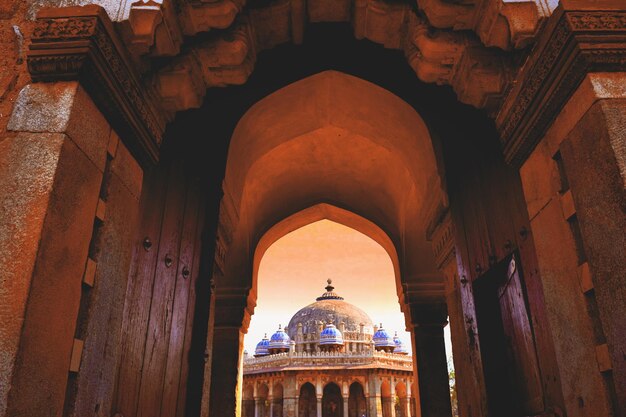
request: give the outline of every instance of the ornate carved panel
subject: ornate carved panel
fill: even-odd
[[[79,79],[110,122],[139,160],[146,164],[157,161],[158,150],[166,122],[153,90],[142,83],[123,46],[120,42],[104,10],[99,5],[58,9],[42,9],[38,14],[27,59],[29,70],[34,81],[52,81],[74,79]]]
[[[617,1],[601,2],[608,10],[586,10],[576,2],[568,2],[558,7],[542,37],[518,77],[519,82],[511,89],[496,120],[500,132],[506,160],[515,165],[520,166],[530,154],[556,116],[588,72],[597,71],[623,71],[626,64],[626,12],[617,10],[624,5]],[[594,4],[590,7],[597,8],[601,5]]]

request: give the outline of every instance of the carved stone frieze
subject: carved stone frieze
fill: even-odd
[[[104,10],[99,5],[58,9],[42,9],[38,14],[27,58],[28,66],[33,81],[50,81],[74,79],[80,80],[86,89],[138,159],[144,163],[151,163],[157,160],[158,150],[166,122],[154,91],[150,87],[143,84],[126,54],[126,50],[119,40]]]
[[[530,154],[563,106],[576,89],[587,73],[594,71],[623,71],[626,65],[626,12],[618,10],[622,6],[619,1],[606,1],[597,5],[585,6],[596,10],[588,10],[578,2],[570,1],[559,6],[529,59],[518,76],[518,83],[511,89],[496,119],[507,161],[517,166],[521,165]],[[606,11],[596,9],[605,4]]]

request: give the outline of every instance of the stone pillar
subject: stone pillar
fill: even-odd
[[[431,303],[407,303],[410,313],[412,330],[414,355],[414,364],[417,375],[417,382],[419,389],[421,416],[426,417],[451,417],[452,413],[451,408],[446,356],[443,332],[443,328],[446,324],[447,311],[445,303]]]
[[[403,417],[411,417],[411,398],[409,394],[407,388],[407,396],[401,399],[402,403]]]
[[[283,407],[282,409],[283,413],[283,417],[298,417],[298,396],[294,397],[283,397]]]
[[[250,315],[247,310],[247,289],[221,289],[217,287],[216,291],[215,310],[215,323],[213,333],[212,358],[210,394],[209,398],[214,400],[209,402],[209,417],[232,417],[240,415],[240,410],[243,376],[243,338],[249,324]]]
[[[272,397],[268,397],[268,400],[270,404],[270,408],[269,411],[270,417],[274,417],[274,405],[275,407],[274,398]]]
[[[255,417],[261,417],[261,407],[263,404],[263,399],[261,398],[256,398],[254,399],[255,405]]]
[[[317,413],[317,417],[322,417],[322,396],[317,395],[319,396],[315,397],[317,398],[317,409],[316,407]]]
[[[368,387],[366,390],[366,398],[368,410],[368,416],[373,417],[380,417],[383,415],[382,410],[381,383],[378,377],[371,373],[368,379]]]
[[[390,404],[390,417],[396,417],[395,402],[395,394],[396,396],[395,389],[395,378],[392,377],[390,383],[390,400],[389,398]]]
[[[345,396],[343,398],[343,415],[344,417],[348,417],[349,415],[349,397]]]
[[[121,316],[120,298],[123,294],[128,273],[131,235],[134,230],[142,175],[140,169],[86,93],[76,81],[26,85],[18,96],[8,126],[9,133],[0,143],[0,261],[3,277],[0,281],[2,304],[0,328],[0,415],[62,415],[66,404],[70,416],[78,403],[93,412],[96,401],[109,413],[115,374],[115,356],[102,359],[104,346],[119,346]],[[84,326],[77,332],[80,305],[83,292],[91,294],[91,315],[80,318]],[[96,334],[91,331],[105,317],[111,317],[107,334]],[[84,379],[85,383],[66,395],[70,374],[73,380]],[[92,239],[103,237],[111,239],[97,250],[90,250]],[[94,374],[99,376],[101,393],[86,383]],[[111,192],[109,207],[102,189]],[[103,183],[106,174],[113,182]]]
[[[568,416],[594,416],[609,415],[613,406],[617,415],[626,413],[626,365],[622,355],[626,348],[626,325],[617,318],[626,313],[624,274],[626,265],[622,250],[626,245],[623,231],[626,225],[623,207],[625,199],[624,186],[624,135],[622,127],[626,120],[626,74],[591,74],[586,77],[520,169],[543,286],[546,305],[553,306],[546,311],[554,336],[554,346]],[[563,315],[578,318],[574,320],[562,320]]]

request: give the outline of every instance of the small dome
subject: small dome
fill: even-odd
[[[344,345],[343,337],[340,331],[332,324],[327,324],[323,330],[320,334],[320,345]]]
[[[404,355],[408,355],[408,351],[407,350],[404,346],[400,338],[398,336],[396,331],[393,340],[395,347],[392,353]]]
[[[267,335],[264,335],[264,337],[256,346],[254,356],[257,357],[261,356],[265,356],[269,354],[269,349],[268,351],[270,341],[267,337]]]
[[[373,337],[374,344],[377,350],[382,350],[380,349],[386,350],[389,348],[395,348],[396,346],[392,338],[383,327],[381,322],[380,328],[376,332]]]
[[[288,349],[290,345],[290,339],[286,332],[285,333],[282,329],[280,324],[278,329],[271,337],[268,347],[270,349]]]

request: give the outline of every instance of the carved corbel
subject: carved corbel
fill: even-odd
[[[178,111],[193,108],[197,108],[201,106],[206,88],[203,79],[200,64],[193,54],[188,54],[181,59],[174,62],[173,64],[162,70],[156,76],[156,88],[162,100],[162,104],[165,110],[173,114]]]
[[[226,29],[233,23],[245,4],[245,0],[190,0],[182,6],[180,15],[184,34],[190,36],[213,29]]]
[[[130,43],[130,49],[137,55],[145,55],[149,53],[154,56],[174,56],[180,51],[180,47],[182,43],[182,34],[177,17],[170,0],[138,0],[131,4],[128,19],[123,25],[127,25],[129,29],[121,29]]]
[[[128,18],[128,22],[132,33],[132,37],[130,42],[130,46],[135,53],[139,55],[147,54],[154,43],[156,27],[161,23],[163,19],[161,11],[162,1],[148,0],[139,0],[132,3]]]
[[[273,2],[266,7],[250,9],[247,13],[251,26],[254,27],[254,32],[256,36],[256,41],[259,50],[269,49],[280,44],[290,42],[292,38],[292,5],[290,0],[279,0]]]
[[[407,31],[407,23],[412,12],[409,6],[405,4],[397,4],[385,2],[378,0],[356,0],[354,7],[354,12],[353,25],[355,37],[358,39],[366,38],[374,42],[381,44],[387,48],[398,49],[402,47]]]
[[[410,65],[422,81],[440,84],[450,84],[454,68],[464,51],[466,42],[464,35],[452,32],[433,30],[425,20],[413,15],[409,27],[409,31],[405,46],[405,55]]]
[[[529,44],[534,38],[539,27],[541,19],[549,15],[551,11],[541,0],[512,1],[508,0],[477,0],[468,4],[454,4],[441,0],[419,0],[418,5],[433,26],[440,29],[451,28],[455,30],[472,30],[477,34],[484,45],[490,47],[494,46],[506,50],[513,48],[521,48]]]
[[[511,70],[502,51],[485,48],[479,45],[466,48],[455,69],[455,73],[452,80],[452,85],[460,101],[478,108],[485,108],[488,112],[492,112],[499,107],[501,100],[511,78]]]
[[[239,85],[246,82],[254,67],[256,60],[256,48],[254,30],[248,19],[242,18],[226,33],[195,48],[194,52],[197,56],[201,64],[206,87],[233,85]]]

